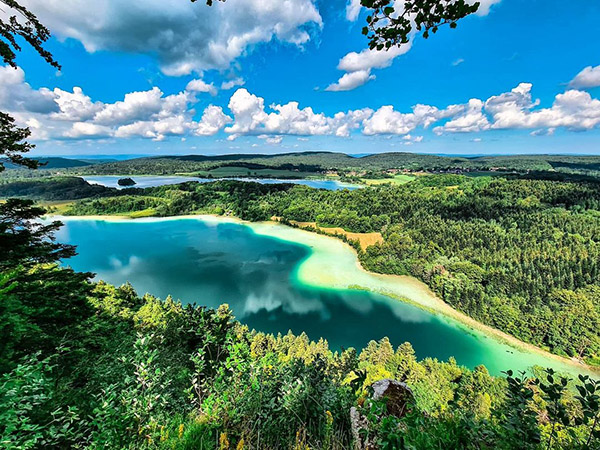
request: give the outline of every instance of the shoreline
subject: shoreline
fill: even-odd
[[[517,351],[525,353],[532,353],[570,367],[580,372],[584,372],[596,376],[600,375],[600,367],[593,366],[559,355],[555,354],[529,343],[523,341],[498,329],[482,323],[453,308],[437,296],[426,284],[414,277],[403,275],[380,274],[368,271],[361,265],[356,249],[347,243],[331,235],[315,233],[311,231],[287,226],[290,228],[326,239],[332,239],[346,247],[351,251],[355,259],[355,265],[358,270],[370,277],[376,278],[385,282],[394,284],[400,282],[413,288],[430,298],[431,303],[420,302],[402,295],[398,295],[385,289],[370,289],[358,284],[350,287],[352,289],[358,289],[380,294],[398,301],[410,304],[444,319],[470,333],[478,337],[483,336],[505,345]],[[262,223],[271,223],[275,225],[286,225],[276,222],[258,222]],[[239,220],[243,223],[253,223]]]
[[[68,216],[49,214],[45,216],[66,222],[70,220],[82,220],[116,222],[134,221],[138,223],[187,219],[226,223],[236,223],[250,227],[255,233],[284,241],[307,246],[313,251],[305,260],[300,263],[296,271],[298,281],[311,285],[326,288],[356,289],[376,293],[417,307],[443,319],[450,324],[459,327],[464,331],[508,347],[524,355],[533,354],[570,368],[569,372],[586,373],[595,376],[600,375],[600,367],[591,366],[582,362],[551,353],[532,344],[524,342],[513,336],[476,320],[453,308],[441,299],[424,283],[413,277],[402,275],[381,274],[370,272],[363,267],[354,248],[336,237],[317,233],[298,227],[291,227],[274,221],[250,222],[236,217],[205,214],[161,217],[132,218],[128,216],[110,215]],[[332,273],[325,268],[335,269],[329,266],[319,267],[319,253],[325,254],[329,251],[339,250],[343,246],[345,252],[352,256],[354,268],[365,277],[352,284],[343,280],[349,276],[345,270]]]

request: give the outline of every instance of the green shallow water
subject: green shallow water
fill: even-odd
[[[129,280],[140,294],[147,292],[163,298],[169,294],[185,302],[214,307],[227,302],[240,321],[257,330],[274,333],[292,331],[297,334],[305,331],[311,339],[326,338],[332,349],[353,347],[360,349],[371,340],[387,336],[395,347],[406,341],[411,342],[419,358],[434,357],[444,360],[454,356],[460,364],[471,367],[484,363],[494,375],[508,369],[523,370],[535,364],[573,372],[574,368],[540,355],[517,350],[447,318],[382,294],[401,296],[426,307],[437,300],[417,282],[365,273],[358,268],[355,255],[350,248],[338,240],[274,224],[241,224],[223,219],[204,217],[171,219],[115,220],[67,219],[58,234],[59,241],[77,245],[79,255],[65,262],[76,270],[95,272],[97,278],[118,285]]]

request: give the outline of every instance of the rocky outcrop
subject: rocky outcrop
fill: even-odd
[[[387,414],[402,418],[412,411],[415,406],[415,401],[413,393],[409,386],[405,383],[390,379],[384,379],[376,382],[371,386],[373,393],[371,399],[376,401],[381,400],[385,401]],[[370,442],[363,431],[369,430],[369,422],[366,416],[362,414],[359,408],[352,407],[350,411],[350,420],[355,450],[371,450],[377,448],[374,443]]]
[[[384,379],[376,382],[372,385],[373,393],[372,398],[375,400],[386,399],[387,413],[400,418],[405,416],[414,406],[415,401],[413,393],[406,383],[401,382],[389,379]]]

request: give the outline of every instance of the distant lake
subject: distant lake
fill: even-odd
[[[125,187],[118,185],[118,180],[122,178],[132,178],[137,183],[131,187],[142,188],[176,184],[192,181],[202,183],[213,182],[219,180],[234,180],[250,182],[256,182],[262,184],[274,184],[289,183],[309,186],[317,189],[336,190],[348,189],[353,190],[359,188],[360,186],[340,182],[336,180],[287,179],[246,178],[206,178],[175,176],[133,176],[126,175],[122,176],[83,176],[82,178],[91,184],[98,184],[103,186],[124,189]]]
[[[141,296],[147,292],[162,298],[170,295],[185,302],[214,307],[227,302],[239,320],[254,329],[270,333],[305,332],[313,340],[325,337],[333,350],[351,347],[362,349],[371,341],[387,336],[395,347],[409,340],[419,358],[432,357],[445,360],[453,356],[461,364],[472,368],[484,363],[494,375],[506,369],[523,369],[534,363],[545,364],[546,358],[515,350],[490,338],[471,332],[440,315],[433,314],[412,305],[373,292],[337,287],[320,287],[318,282],[307,282],[301,269],[309,258],[333,270],[315,270],[317,277],[328,276],[338,270],[349,273],[353,283],[360,283],[371,274],[358,274],[352,250],[338,241],[316,235],[310,244],[298,244],[266,235],[273,226],[285,233],[307,233],[278,225],[247,225],[214,219],[187,218],[109,221],[71,218],[67,220],[57,236],[59,241],[77,245],[78,255],[65,262],[76,270],[96,272],[96,278],[118,285],[130,281]],[[315,246],[320,242],[325,242],[321,256]]]

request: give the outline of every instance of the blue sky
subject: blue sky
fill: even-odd
[[[363,153],[398,151],[457,154],[548,153],[600,154],[600,48],[595,44],[600,4],[587,0],[572,0],[568,6],[556,0],[485,0],[480,13],[462,20],[456,30],[444,29],[428,40],[414,35],[410,45],[386,54],[366,51],[366,40],[360,33],[366,13],[356,8],[357,0],[228,0],[208,8],[201,1],[192,5],[185,0],[146,0],[134,3],[116,0],[23,0],[55,34],[47,46],[64,67],[59,74],[29,49],[19,56],[20,69],[0,68],[0,106],[32,129],[38,154],[75,155],[107,154],[272,153],[292,151],[321,150]]]

